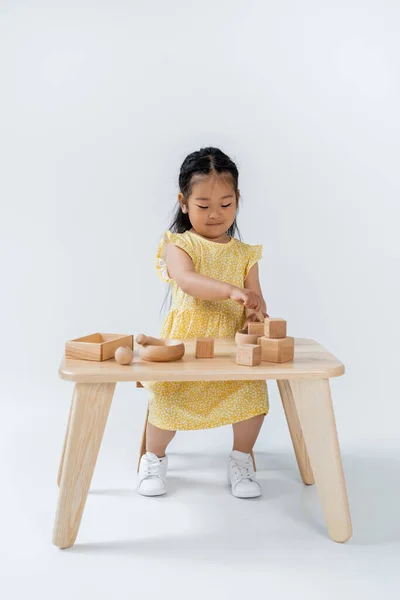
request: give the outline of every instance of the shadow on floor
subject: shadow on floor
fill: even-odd
[[[368,451],[343,454],[343,461],[353,527],[353,536],[345,546],[366,546],[400,542],[399,500],[400,496],[400,459],[394,454],[374,452]],[[267,511],[270,506],[282,518],[296,524],[300,523],[309,530],[309,534],[328,537],[317,493],[316,486],[303,486],[294,457],[288,453],[274,453],[256,452],[257,476],[263,488],[263,497],[243,500],[230,497],[235,501],[253,507],[261,503]],[[181,492],[190,493],[191,500],[200,492],[206,496],[214,496],[220,503],[229,491],[225,473],[227,456],[195,453],[180,454],[171,452],[169,458],[168,495],[150,499],[137,495],[133,484],[132,489],[93,489],[90,493],[95,495],[128,496],[145,501],[158,502],[178,498]],[[76,545],[75,550],[127,549],[131,544],[132,549],[147,544],[153,549],[155,539],[137,541],[128,541]],[[201,539],[209,539],[207,532],[196,542],[197,532],[194,537],[188,536],[176,540],[157,538],[157,548],[175,543],[193,548],[193,543],[200,544],[199,552],[201,552]],[[255,531],[241,531],[241,543],[245,543],[248,534],[253,545],[260,529],[260,522],[254,520]],[[218,471],[218,475],[214,480],[203,473],[208,470]],[[222,530],[218,533],[226,539],[223,546],[226,551],[226,540],[230,530]],[[268,536],[268,526],[260,537]],[[234,509],[229,506],[230,516]],[[200,471],[196,480],[196,470]]]

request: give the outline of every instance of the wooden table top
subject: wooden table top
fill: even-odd
[[[185,354],[181,360],[169,362],[148,362],[139,358],[136,342],[134,350],[134,361],[128,366],[119,365],[114,359],[100,362],[68,359],[64,357],[60,365],[59,374],[63,380],[84,383],[135,381],[207,381],[219,380],[325,379],[342,375],[344,371],[344,365],[317,342],[313,340],[302,338],[295,338],[294,360],[284,363],[263,362],[256,366],[236,365],[236,346],[234,338],[215,338],[214,359],[195,359],[195,340],[182,340],[185,345]]]

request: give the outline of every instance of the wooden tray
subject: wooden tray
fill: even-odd
[[[94,361],[104,361],[113,358],[117,348],[121,346],[129,346],[133,351],[133,335],[112,334],[100,333],[95,333],[66,342],[65,351],[65,358]]]

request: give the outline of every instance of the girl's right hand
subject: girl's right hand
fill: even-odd
[[[261,296],[256,292],[252,290],[245,288],[241,288],[234,286],[233,287],[230,294],[230,299],[235,301],[247,308],[253,309],[257,312],[261,310]]]

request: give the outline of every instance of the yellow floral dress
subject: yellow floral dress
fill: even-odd
[[[176,233],[166,230],[158,245],[155,263],[159,277],[172,286],[172,303],[161,330],[160,337],[179,339],[192,339],[196,337],[234,337],[236,332],[243,327],[245,320],[245,308],[231,299],[217,301],[203,300],[184,293],[170,276],[167,270],[165,250],[168,243],[172,243],[183,249],[192,259],[196,272],[242,288],[250,268],[262,257],[263,245],[250,245],[232,237],[228,243],[221,243],[208,240],[193,232]],[[269,411],[269,402],[267,384],[265,380],[236,380],[234,381],[188,381],[183,382],[143,381],[143,386],[150,391],[149,404],[149,422],[159,428],[169,430],[187,430],[212,428],[235,423]]]

